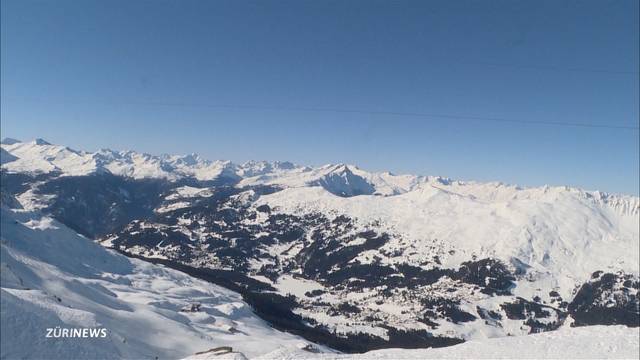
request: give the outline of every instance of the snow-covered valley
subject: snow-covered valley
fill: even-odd
[[[303,347],[310,344],[303,339],[275,330],[254,314],[239,294],[165,267],[126,257],[106,249],[79,235],[51,218],[27,211],[13,210],[2,207],[2,359],[175,359],[220,346],[229,346],[249,357],[265,354],[282,346]],[[105,328],[107,332],[105,337],[88,338],[47,336],[47,329]]]

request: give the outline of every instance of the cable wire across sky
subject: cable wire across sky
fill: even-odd
[[[126,101],[118,104],[125,104],[147,106],[188,107],[197,107],[227,109],[252,110],[280,111],[285,112],[306,112],[351,113],[355,114],[409,117],[476,121],[499,122],[507,123],[572,127],[599,128],[629,130],[640,130],[639,126],[619,124],[597,124],[557,121],[512,119],[497,117],[433,113],[368,110],[356,109],[332,108],[300,107],[293,107],[246,105],[213,104],[197,103],[165,102],[145,101]]]
[[[341,108],[307,107],[269,106],[240,104],[217,104],[186,102],[146,101],[116,100],[118,101],[103,101],[97,102],[101,105],[118,106],[124,105],[143,106],[170,107],[203,108],[238,110],[258,110],[284,112],[301,112],[354,114],[378,116],[384,116],[407,117],[431,119],[445,119],[467,121],[499,122],[504,123],[570,127],[613,129],[622,130],[640,130],[640,127],[628,124],[600,124],[559,121],[537,120],[529,120],[484,116],[451,114],[435,113],[411,112],[380,110],[349,109]],[[44,101],[44,98],[20,98],[21,100],[36,101]],[[86,104],[90,102],[76,101],[65,101],[65,103],[81,103]],[[11,99],[11,97],[2,96],[6,99]]]
[[[416,117],[479,121],[488,121],[521,124],[546,125],[596,128],[638,130],[639,126],[623,125],[593,124],[558,121],[528,120],[509,119],[497,117],[474,116],[430,113],[390,111],[359,110],[353,109],[319,108],[297,107],[260,106],[252,105],[216,105],[200,104],[178,103],[168,103],[142,102],[137,104],[142,105],[188,107],[202,107],[255,110],[284,111],[321,112],[362,114],[367,115],[378,115]]]

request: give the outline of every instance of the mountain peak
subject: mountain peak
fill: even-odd
[[[336,195],[343,197],[347,197],[359,195],[372,195],[375,191],[375,187],[366,179],[361,176],[357,175],[345,164],[337,164],[330,171],[320,178],[311,182],[310,185],[321,186],[326,190]]]
[[[6,145],[13,145],[17,143],[21,143],[21,141],[13,138],[7,137],[1,141],[1,144]]]
[[[36,145],[52,145],[52,144],[41,138],[37,138],[33,140],[32,143]]]

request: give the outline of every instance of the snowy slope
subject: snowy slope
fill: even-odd
[[[297,337],[277,331],[256,316],[238,294],[167,268],[128,258],[110,251],[75,233],[51,218],[27,211],[11,210],[3,206],[1,217],[2,268],[1,355],[3,359],[27,358],[36,359],[78,359],[97,358],[104,359],[179,358],[220,346],[230,346],[248,356],[264,354],[281,346],[295,346],[306,342]],[[46,338],[46,328],[107,328],[107,338]],[[185,312],[179,310],[201,303],[199,311]]]
[[[603,359],[607,358],[624,359],[637,359],[640,355],[640,329],[634,329],[618,326],[614,327],[595,326],[584,328],[569,328],[551,332],[524,336],[472,341],[444,348],[415,350],[397,349],[378,350],[356,355],[316,354],[311,354],[295,349],[283,348],[255,359],[263,360],[271,359],[292,360],[315,359],[319,360],[358,359],[393,359],[397,360],[404,359]],[[198,358],[202,360],[207,358]]]
[[[261,197],[256,206],[267,204],[276,211],[291,214],[305,214],[317,212],[334,216],[345,215],[356,218],[363,224],[377,222],[383,228],[400,236],[386,244],[384,249],[398,252],[398,256],[384,259],[388,263],[406,262],[417,265],[436,254],[444,266],[455,267],[473,257],[481,258],[490,257],[500,259],[506,263],[526,265],[534,280],[534,288],[560,288],[562,297],[568,298],[577,280],[588,279],[592,272],[604,269],[637,273],[640,254],[632,249],[639,249],[638,199],[628,197],[621,207],[618,202],[608,202],[606,197],[598,197],[590,193],[563,187],[522,189],[501,185],[449,185],[425,183],[416,190],[392,197],[361,196],[346,198],[333,195],[317,187],[292,188]],[[537,294],[531,293],[517,293],[527,298]],[[356,259],[366,263],[366,257]]]

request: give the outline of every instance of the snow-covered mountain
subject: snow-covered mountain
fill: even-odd
[[[351,165],[338,164],[312,168],[284,162],[250,162],[243,164],[205,160],[197,156],[161,156],[105,150],[94,153],[77,151],[38,140],[24,143],[13,140],[3,144],[2,192],[16,197],[26,210],[39,210],[80,233],[128,255],[159,263],[238,291],[258,315],[276,327],[349,353],[392,347],[412,348],[446,346],[466,341],[563,329],[569,326],[621,324],[636,327],[640,324],[639,236],[640,198],[565,187],[524,188],[500,183],[463,182],[440,177],[370,173]]]
[[[203,159],[196,154],[180,156],[165,155],[157,156],[129,151],[116,151],[105,149],[93,153],[74,150],[64,146],[53,145],[42,139],[38,139],[28,142],[20,142],[14,139],[5,139],[2,144],[3,154],[2,168],[9,172],[37,174],[54,174],[62,176],[81,176],[104,173],[136,179],[163,179],[174,181],[187,178],[191,178],[201,181],[223,181],[230,182],[239,181],[241,186],[258,185],[278,185],[293,187],[320,185],[336,195],[347,196],[366,194],[394,195],[411,190],[418,184],[426,180],[425,177],[407,175],[397,176],[387,173],[370,173],[363,171],[352,165],[328,165],[317,168],[300,166],[287,162],[250,161],[243,164],[235,164],[229,161],[211,161]]]
[[[360,195],[399,195],[419,189],[425,186],[437,186],[461,195],[488,201],[499,201],[514,196],[522,196],[518,190],[533,190],[544,193],[550,188],[526,189],[500,183],[483,183],[456,181],[438,176],[396,175],[389,172],[372,173],[359,169],[356,165],[331,164],[315,168],[284,162],[251,161],[241,164],[218,160],[214,161],[203,159],[198,154],[157,156],[131,151],[116,151],[105,149],[94,152],[77,151],[64,146],[53,145],[40,138],[29,142],[21,142],[15,139],[7,138],[2,141],[2,168],[5,172],[36,174],[54,174],[58,176],[82,176],[104,173],[135,179],[163,179],[174,181],[185,179],[195,179],[203,182],[221,180],[242,186],[274,185],[288,188],[321,186],[331,193],[345,197]],[[557,187],[564,190],[577,192],[632,214],[637,214],[640,208],[638,197],[621,195],[614,195],[601,192],[586,192],[566,187]],[[533,193],[529,191],[523,196],[529,196]]]
[[[283,347],[320,349],[298,337],[275,330],[254,314],[239,294],[168,268],[123,256],[105,248],[78,234],[51,218],[34,212],[3,207],[1,217],[1,331],[1,358],[7,359],[176,359],[221,346],[228,346],[249,357],[265,354]],[[92,329],[107,329],[103,337],[71,337],[68,331],[85,328]],[[49,336],[47,329],[54,329]]]
[[[231,163],[226,161],[207,161],[194,154],[183,156],[157,156],[129,151],[122,151],[118,152],[106,149],[100,150],[94,153],[73,150],[67,147],[51,144],[42,139],[38,139],[24,143],[11,139],[11,141],[3,141],[2,148],[17,158],[10,161],[3,161],[3,168],[9,171],[45,174],[52,173],[69,176],[80,176],[107,172],[115,175],[130,177],[135,179],[150,178],[160,178],[174,180],[185,177],[193,177],[199,180],[211,180],[226,176],[235,177]]]

